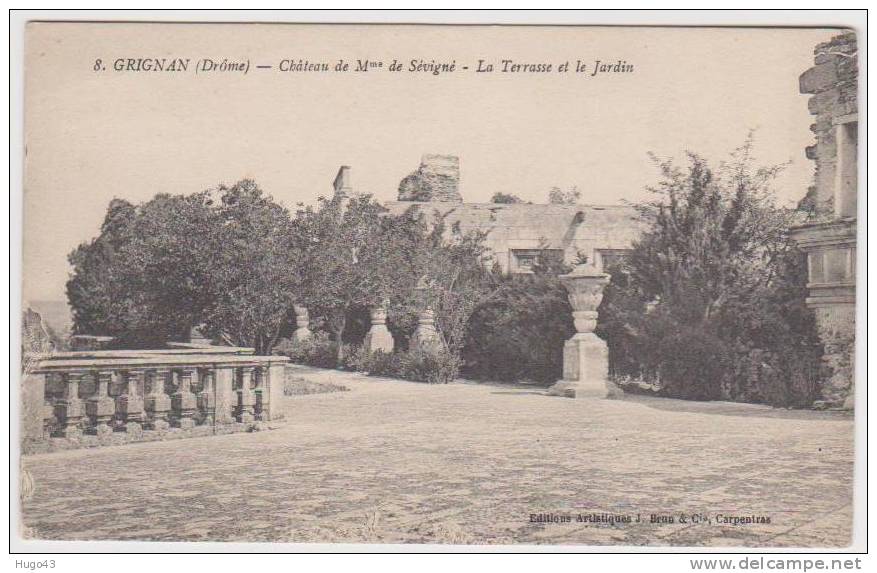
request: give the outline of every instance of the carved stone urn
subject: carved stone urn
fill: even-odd
[[[570,273],[559,277],[568,292],[568,298],[572,307],[576,334],[564,344],[563,363],[563,378],[549,389],[549,394],[576,398],[587,397],[605,398],[612,391],[608,379],[608,351],[606,343],[594,334],[598,316],[597,309],[603,299],[603,291],[610,279],[609,275],[602,272],[593,265],[587,263],[579,265]]]

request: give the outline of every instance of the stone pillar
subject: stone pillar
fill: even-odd
[[[203,413],[205,425],[214,425],[216,418],[216,405],[215,382],[215,370],[209,369],[201,369],[199,376],[201,383],[201,391],[198,396],[198,408]]]
[[[168,420],[168,413],[171,409],[171,399],[166,393],[166,384],[171,370],[164,368],[154,370],[150,391],[144,400],[145,410],[149,415],[148,425],[154,430],[165,430],[169,427]]]
[[[111,432],[112,428],[109,425],[115,415],[115,402],[109,395],[109,386],[112,381],[113,371],[99,371],[95,373],[95,383],[94,394],[90,397],[86,403],[86,412],[88,416],[94,432],[98,435],[105,435]]]
[[[435,326],[434,313],[431,309],[427,308],[420,313],[417,327],[410,341],[410,350],[428,352],[438,350],[441,346],[441,341]]]
[[[568,292],[568,297],[572,307],[576,334],[565,343],[563,357],[563,379],[554,384],[549,390],[549,394],[576,398],[585,397],[606,398],[610,388],[608,378],[608,350],[605,342],[594,334],[598,316],[597,309],[603,297],[603,290],[609,281],[609,275],[601,272],[593,264],[583,264],[578,266],[570,273],[560,278]]]
[[[179,371],[179,384],[177,390],[172,397],[172,407],[174,414],[174,424],[182,429],[189,429],[195,426],[194,416],[196,412],[197,404],[197,399],[194,393],[191,391],[193,370],[192,368],[184,368]]]
[[[138,433],[142,428],[141,424],[144,422],[144,401],[142,395],[142,391],[145,372],[141,369],[133,369],[125,372],[126,389],[124,393],[117,398],[117,410],[126,424],[126,431],[129,433]]]
[[[46,375],[40,374],[29,374],[24,377],[21,389],[22,403],[21,420],[21,442],[28,442],[39,441],[47,438],[55,415],[53,409],[45,400],[46,380]]]
[[[254,415],[255,395],[252,388],[254,369],[252,366],[245,366],[241,368],[241,384],[238,393],[238,421],[242,423],[250,423],[254,421]]]
[[[297,328],[294,332],[292,338],[293,342],[301,342],[312,337],[312,333],[309,329],[309,314],[306,307],[295,305],[294,310],[296,317],[296,324]]]
[[[372,309],[370,314],[371,318],[371,327],[363,342],[363,347],[364,351],[369,353],[379,351],[389,354],[393,352],[394,346],[394,340],[392,335],[386,326],[387,316],[386,308],[388,303],[385,301],[383,304]]]
[[[63,426],[62,431],[65,437],[72,438],[78,437],[81,433],[80,425],[85,411],[84,405],[79,397],[79,386],[83,378],[83,373],[79,372],[70,372],[65,375],[65,398],[59,402],[57,412],[57,417],[63,421]]]
[[[267,420],[278,420],[284,418],[284,416],[281,405],[284,394],[284,385],[286,374],[286,367],[285,363],[272,363],[268,369],[268,393],[269,397],[268,404]]]
[[[220,425],[232,424],[235,421],[234,414],[236,407],[236,396],[234,390],[234,383],[236,370],[232,367],[221,367],[214,370],[213,375],[215,403],[215,424]]]

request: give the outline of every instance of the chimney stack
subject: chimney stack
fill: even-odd
[[[350,166],[342,165],[339,170],[335,178],[333,185],[335,194],[339,194],[349,196],[353,191],[350,178],[351,176],[351,170]]]

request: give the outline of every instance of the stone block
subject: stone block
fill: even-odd
[[[812,94],[817,93],[837,83],[838,80],[837,69],[833,58],[824,62],[818,64],[804,72],[799,78],[799,91],[803,94]]]

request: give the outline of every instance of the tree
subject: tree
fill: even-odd
[[[516,195],[512,194],[508,194],[500,192],[496,192],[491,198],[490,202],[498,204],[510,204],[523,203],[522,199]]]
[[[220,186],[221,200],[216,209],[217,227],[214,234],[213,251],[207,273],[212,287],[210,301],[205,310],[204,319],[208,333],[218,337],[223,336],[238,345],[255,347],[257,354],[270,354],[283,329],[290,321],[299,286],[301,253],[297,248],[293,226],[288,211],[263,193],[253,180],[244,180],[231,187]]]
[[[811,315],[803,303],[804,280],[799,256],[787,232],[797,213],[775,206],[770,185],[783,166],[755,167],[751,154],[751,138],[726,162],[713,169],[703,157],[689,153],[687,168],[679,168],[671,161],[656,161],[663,177],[652,190],[656,198],[638,207],[649,228],[635,244],[625,268],[615,270],[603,304],[598,332],[608,338],[613,374],[655,379],[664,394],[691,399],[729,399],[800,405],[813,400],[813,381],[818,345]]]
[[[567,190],[563,190],[560,188],[555,186],[550,189],[548,199],[549,203],[554,204],[574,205],[579,203],[581,197],[581,193],[577,186],[572,186]]]
[[[290,309],[296,275],[296,260],[288,213],[260,191],[254,182],[245,180],[233,186],[189,195],[157,194],[152,200],[136,206],[121,200],[111,202],[99,237],[74,249],[69,258],[74,271],[66,287],[73,312],[75,332],[117,336],[119,344],[140,347],[155,346],[170,341],[188,341],[192,327],[205,323],[210,333],[239,345],[254,346],[259,353],[267,353]]]
[[[385,215],[386,209],[367,195],[356,195],[350,198],[339,194],[330,199],[320,198],[316,207],[302,207],[297,213],[295,221],[297,242],[302,252],[301,298],[312,314],[323,319],[337,342],[338,362],[343,360],[344,347],[342,343],[350,314],[354,309],[368,309],[413,287],[415,280],[413,268],[416,250],[412,248],[415,242],[414,219],[395,218]]]
[[[74,272],[67,284],[68,297],[74,316],[74,332],[116,336],[122,345],[149,346],[171,340],[186,340],[192,326],[198,323],[210,297],[204,284],[211,251],[205,238],[215,227],[208,193],[199,193],[190,196],[161,194],[138,207],[121,200],[112,200],[99,237],[78,247],[68,256]]]

